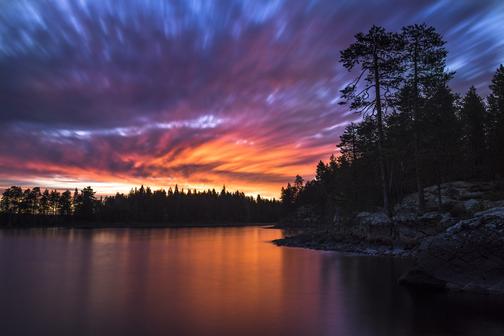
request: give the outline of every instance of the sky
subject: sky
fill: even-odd
[[[299,174],[308,179],[312,177],[316,163],[336,152],[336,145],[345,125],[360,118],[339,104],[340,91],[351,78],[338,62],[340,50],[348,47],[356,33],[367,30],[375,23],[395,32],[405,25],[424,22],[435,27],[447,41],[449,69],[457,73],[450,86],[462,94],[473,84],[485,96],[493,72],[504,59],[504,1],[478,0],[437,1],[319,0],[214,0],[0,0],[0,189],[13,185],[64,188],[91,186],[101,194],[127,192],[132,186],[147,185],[156,188],[178,187],[188,189],[226,188],[269,197],[279,197],[280,188]]]

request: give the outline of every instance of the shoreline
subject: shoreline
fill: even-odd
[[[416,236],[416,241],[386,239],[376,235],[366,239],[350,234],[343,234],[339,231],[333,232],[329,229],[307,229],[301,232],[295,231],[283,238],[273,241],[275,245],[334,251],[356,255],[402,257],[411,257],[415,259],[415,265],[399,279],[399,283],[412,288],[442,290],[457,292],[468,292],[492,295],[504,295],[504,254],[502,248],[504,241],[502,234],[504,230],[504,207],[500,203],[495,206],[469,214],[462,218],[456,218],[444,225],[438,224],[439,229],[428,235]],[[407,231],[408,227],[404,226],[404,232],[412,234]]]
[[[384,256],[402,258],[412,258],[416,256],[414,249],[405,249],[401,247],[376,244],[356,243],[341,241],[333,241],[317,242],[306,237],[306,234],[300,234],[296,235],[277,239],[271,242],[277,246],[284,247],[302,248],[321,251],[333,251],[348,255],[373,256],[380,257]]]
[[[329,251],[339,253],[343,256],[374,257],[387,257],[401,259],[410,259],[414,261],[412,267],[403,274],[396,282],[401,285],[416,291],[463,293],[476,295],[504,297],[504,286],[498,284],[478,283],[461,283],[457,281],[457,277],[444,279],[435,276],[425,271],[418,267],[418,256],[417,249],[407,249],[382,245],[364,244],[358,244],[349,242],[337,241],[319,243],[312,241],[305,241],[307,234],[300,234],[275,240],[271,241],[275,246],[307,249],[321,251]]]
[[[83,229],[87,230],[98,229],[158,229],[181,228],[223,228],[230,227],[228,228],[247,227],[271,227],[275,225],[275,223],[267,223],[215,223],[211,224],[207,223],[181,223],[175,224],[153,223],[137,223],[133,224],[119,223],[95,224],[91,223],[64,225],[51,225],[9,226],[0,226],[0,231],[5,230],[18,230],[41,229]]]

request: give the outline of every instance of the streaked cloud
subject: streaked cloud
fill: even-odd
[[[485,95],[489,79],[498,64],[504,62],[504,3],[500,1],[335,1],[329,0],[291,1],[231,0],[227,1],[185,0],[176,1],[154,0],[18,0],[0,1],[0,187],[10,184],[68,186],[91,184],[104,193],[142,183],[162,187],[178,184],[186,188],[228,187],[277,197],[281,186],[299,172],[309,178],[317,161],[336,151],[336,144],[344,126],[359,117],[338,105],[339,90],[350,78],[338,65],[339,51],[351,42],[354,34],[376,24],[395,30],[406,24],[425,22],[438,28],[448,42],[450,52],[448,66],[458,72],[452,86],[461,93],[473,84]]]

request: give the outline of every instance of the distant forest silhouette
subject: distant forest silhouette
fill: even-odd
[[[135,225],[156,224],[154,225],[215,224],[262,223],[277,221],[280,214],[280,205],[279,201],[261,198],[258,194],[256,198],[247,196],[242,192],[237,191],[232,193],[223,188],[219,193],[215,189],[199,192],[194,190],[180,191],[176,185],[174,189],[152,191],[149,187],[142,186],[131,190],[127,195],[118,193],[114,196],[108,196],[98,199],[91,187],[72,191],[42,190],[38,187],[23,189],[14,185],[4,191],[0,203],[0,224],[19,227],[24,226],[68,226],[81,223],[93,223],[97,226],[109,223]]]
[[[26,189],[11,187],[4,192],[0,205],[2,222],[13,224],[66,220],[151,223],[234,222],[272,222],[282,216],[285,222],[295,222],[298,217],[315,218],[317,223],[331,222],[335,215],[351,217],[359,211],[381,208],[388,216],[393,216],[394,204],[408,193],[417,192],[418,213],[425,212],[424,186],[438,185],[438,207],[443,207],[441,188],[443,183],[456,180],[501,180],[504,175],[504,65],[499,66],[490,84],[490,95],[485,99],[479,95],[475,87],[471,87],[463,97],[452,91],[448,84],[455,74],[446,70],[447,53],[445,42],[435,28],[423,24],[404,27],[400,32],[390,32],[381,27],[374,26],[366,33],[358,33],[350,46],[341,52],[340,62],[356,78],[342,90],[342,104],[362,116],[362,121],[348,124],[340,138],[338,157],[332,155],[327,163],[319,161],[314,180],[306,181],[300,176],[281,190],[281,201],[248,197],[239,192],[231,193],[225,191],[186,192],[157,190],[153,192],[148,188],[133,189],[128,195],[119,194],[98,200],[90,187],[73,192],[42,191],[38,188]]]
[[[457,180],[500,180],[504,175],[504,66],[499,66],[490,84],[490,95],[485,99],[479,95],[475,87],[471,87],[462,97],[452,91],[447,83],[455,74],[446,70],[446,43],[435,29],[424,24],[404,27],[399,33],[390,32],[381,27],[374,26],[366,33],[357,34],[353,43],[341,53],[340,63],[356,77],[342,91],[342,104],[362,116],[362,121],[348,125],[340,137],[339,156],[331,156],[328,163],[320,161],[316,168],[316,177],[308,182],[300,176],[281,190],[281,201],[286,216],[285,221],[294,223],[301,218],[310,218],[317,223],[331,223],[335,215],[350,218],[360,211],[381,209],[389,216],[393,215],[393,205],[408,193],[417,192],[418,198],[417,204],[419,213],[425,212],[424,186],[438,185],[438,207],[444,206],[441,193],[442,183]]]

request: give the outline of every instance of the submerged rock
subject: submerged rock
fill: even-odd
[[[490,209],[476,213],[473,217],[460,221],[443,232],[422,242],[417,252],[417,268],[404,276],[401,281],[403,284],[431,287],[435,284],[438,288],[442,286],[451,289],[489,293],[504,293],[504,207]]]
[[[426,272],[419,269],[413,269],[399,279],[399,283],[402,284],[414,287],[430,289],[441,290],[447,289],[447,282],[443,280],[438,279],[434,277],[430,274]]]

